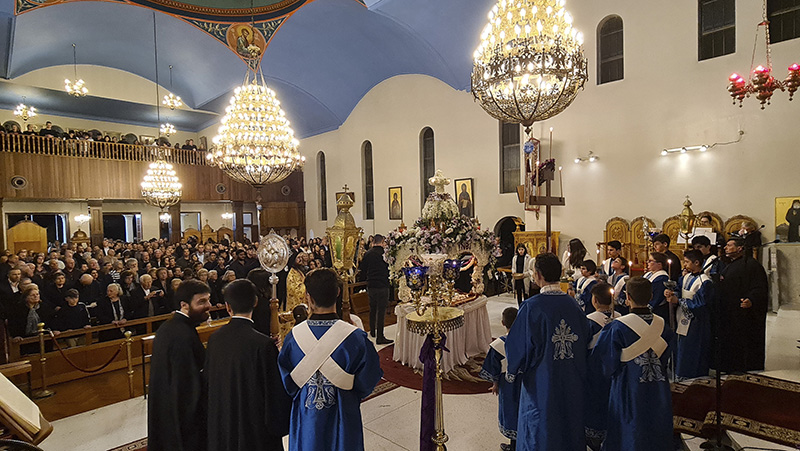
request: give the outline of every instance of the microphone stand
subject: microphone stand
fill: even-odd
[[[716,367],[715,382],[716,393],[715,416],[716,427],[714,440],[709,439],[700,445],[701,449],[716,451],[735,451],[732,447],[722,442],[724,433],[721,426],[721,420],[722,396],[721,387],[722,383],[721,378],[722,373],[721,342],[721,317],[722,311],[721,300],[720,269],[721,258],[719,256],[712,264],[711,278],[714,289],[712,299],[715,305],[714,312],[717,319],[714,329],[714,351]]]

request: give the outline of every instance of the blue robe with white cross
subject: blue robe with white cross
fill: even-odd
[[[595,311],[595,309],[592,303],[592,295],[591,291],[598,282],[598,280],[594,278],[585,279],[585,281],[581,292],[578,296],[578,302],[585,314],[589,314]]]
[[[521,379],[517,379],[513,382],[508,382],[505,377],[506,373],[506,367],[503,363],[507,361],[504,355],[495,348],[494,343],[488,350],[480,374],[480,378],[498,383],[498,400],[499,404],[498,413],[498,421],[500,432],[506,437],[513,440],[517,440],[517,420],[518,416]],[[502,335],[499,339],[505,344],[507,337]]]
[[[710,350],[712,345],[710,305],[713,298],[713,283],[709,277],[703,273],[683,275],[679,281],[680,293],[676,293],[679,299],[679,308],[677,314],[677,335],[678,339],[676,357],[676,376],[683,378],[691,378],[709,376]]]
[[[673,451],[673,420],[670,384],[667,378],[667,366],[673,333],[665,323],[660,336],[668,345],[659,357],[651,348],[626,363],[621,361],[622,350],[632,345],[640,339],[639,335],[622,322],[623,317],[606,326],[592,352],[592,358],[599,361],[603,376],[611,379],[611,385],[608,408],[607,427],[607,435],[602,449],[608,451]],[[634,309],[636,313],[648,324],[652,323],[654,315]]]
[[[669,276],[667,272],[663,270],[655,272],[648,272],[644,274],[644,278],[648,279],[652,285],[652,297],[649,304],[652,312],[655,314],[661,316],[669,325],[669,305],[664,294],[665,288],[665,282],[669,281]]]
[[[297,386],[291,376],[291,372],[305,356],[290,331],[285,339],[278,360],[282,379],[289,396],[293,398],[289,434],[289,449],[293,451],[355,451],[364,450],[363,429],[360,407],[361,400],[370,394],[383,375],[376,349],[364,331],[356,329],[334,350],[330,357],[346,372],[355,376],[352,390],[342,390],[333,385],[320,371],[316,371],[309,381],[301,387]],[[338,319],[315,319],[306,320],[312,333],[318,340]]]
[[[517,433],[517,451],[541,451],[548,450],[571,451],[585,451],[584,428],[584,389],[586,377],[587,348],[590,336],[584,313],[572,297],[558,290],[553,290],[552,285],[543,287],[542,292],[524,302],[506,339],[506,354],[508,361],[507,381],[522,380]]]
[[[608,282],[614,289],[614,294],[613,298],[615,311],[616,311],[622,315],[629,314],[629,309],[626,303],[626,284],[630,277],[627,273],[615,274],[609,277]]]
[[[591,352],[605,327],[621,315],[614,310],[606,312],[596,311],[587,316],[587,322],[591,335],[589,346],[590,354],[587,365],[587,378],[585,408],[585,430],[587,439],[597,439],[599,444],[606,436],[609,390],[610,392],[610,381],[603,376],[601,363]]]

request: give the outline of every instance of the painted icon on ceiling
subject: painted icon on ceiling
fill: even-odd
[[[236,54],[246,60],[259,59],[263,54],[267,45],[266,40],[261,32],[250,24],[244,23],[232,24],[228,29],[226,35],[227,44]]]

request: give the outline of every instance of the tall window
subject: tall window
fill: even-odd
[[[767,16],[769,21],[770,39],[773,43],[800,37],[800,0],[767,0]]]
[[[426,127],[422,131],[420,135],[421,163],[421,173],[422,177],[421,182],[422,203],[424,203],[428,196],[435,188],[428,183],[429,178],[434,176],[435,172],[434,132],[430,127]]]
[[[735,51],[735,0],[699,0],[699,16],[698,57],[700,61],[736,52]]]
[[[598,84],[624,79],[624,63],[623,20],[618,16],[609,16],[602,21],[598,27],[597,35],[598,55]]]
[[[327,194],[326,171],[325,155],[323,151],[319,151],[317,155],[318,184],[319,206],[320,210],[319,213],[321,221],[327,221]]]
[[[369,220],[374,219],[374,195],[373,172],[372,146],[370,141],[365,141],[362,146],[363,162],[363,168],[364,172],[363,176],[364,190],[364,201],[365,219]]]
[[[500,152],[501,176],[500,185],[501,193],[514,193],[520,183],[520,135],[519,124],[511,123],[505,123],[500,120]]]

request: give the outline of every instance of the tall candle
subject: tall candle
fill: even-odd
[[[563,191],[563,183],[562,168],[563,167],[559,166],[559,173],[560,191],[560,197],[564,198]]]
[[[549,152],[549,159],[552,159],[552,152],[553,134],[553,127],[550,127],[550,133]]]
[[[538,158],[535,164],[535,192],[535,196],[538,197],[539,191],[539,161]]]
[[[668,261],[668,271],[671,278],[671,270],[672,260],[670,259],[666,260]]]

